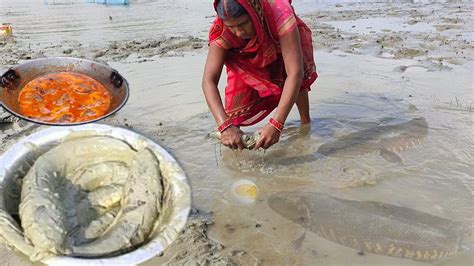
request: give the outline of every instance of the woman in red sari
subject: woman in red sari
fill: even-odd
[[[260,131],[260,137],[255,146],[256,150],[261,147],[265,149],[278,142],[285,121],[292,107],[296,103],[302,124],[310,123],[308,93],[310,86],[317,77],[313,54],[311,31],[295,14],[290,0],[218,0],[213,3],[217,14],[210,30],[208,55],[204,71],[202,85],[207,103],[217,123],[223,144],[234,149],[242,149],[244,145],[241,139],[242,132],[239,126],[248,126],[259,122],[276,108],[275,114]],[[217,87],[224,64],[227,70],[227,85],[225,91],[225,109]]]

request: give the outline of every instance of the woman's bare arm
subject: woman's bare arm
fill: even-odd
[[[280,40],[281,49],[287,75],[284,85],[280,101],[275,112],[274,119],[282,123],[284,123],[298,96],[304,74],[303,65],[303,57],[299,32],[298,28],[295,28],[294,30],[284,35]],[[279,141],[280,133],[269,124],[268,124],[261,129],[261,136],[255,147],[257,149],[261,147],[266,149]]]
[[[210,44],[204,71],[202,83],[203,91],[209,108],[218,125],[221,125],[228,117],[223,106],[221,98],[217,87],[221,74],[225,58],[226,50],[212,44]],[[241,138],[242,132],[238,127],[232,126],[222,132],[221,139],[222,143],[230,148],[243,150],[244,146]]]
[[[203,77],[202,82],[202,86],[203,90],[208,106],[216,121],[219,125],[223,123],[227,118],[217,86],[220,78],[224,63],[225,56],[226,52],[225,49],[219,47],[212,44],[209,47],[207,59],[205,65]]]
[[[280,41],[283,58],[287,75],[284,85],[281,98],[274,117],[278,121],[284,123],[296,100],[300,89],[304,74],[303,63],[303,57],[298,27],[293,30],[282,37],[281,37]]]

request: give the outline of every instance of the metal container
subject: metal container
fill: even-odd
[[[128,99],[129,95],[129,86],[127,81],[115,70],[105,65],[93,61],[82,59],[66,57],[52,57],[29,61],[9,69],[0,78],[0,105],[10,113],[23,119],[36,123],[48,125],[58,125],[65,126],[76,125],[94,122],[100,120],[109,116],[116,112],[124,106]],[[72,72],[84,75],[92,78],[104,85],[111,97],[111,103],[107,112],[102,116],[98,118],[86,121],[67,123],[53,123],[36,120],[22,115],[20,109],[18,99],[19,93],[27,83],[41,76],[59,72]]]
[[[184,172],[176,160],[163,148],[149,139],[129,130],[100,124],[92,124],[69,127],[50,127],[34,133],[22,139],[6,151],[0,158],[0,208],[6,211],[13,217],[17,216],[20,199],[21,187],[18,179],[23,178],[38,157],[63,141],[76,137],[93,136],[108,136],[125,141],[134,148],[149,148],[156,156],[160,162],[161,173],[169,188],[165,190],[164,198],[170,198],[168,206],[164,206],[160,218],[161,226],[157,228],[150,241],[136,249],[127,253],[113,257],[98,259],[88,259],[60,256],[48,259],[41,262],[51,265],[136,265],[160,254],[176,239],[186,223],[191,207],[191,190]]]

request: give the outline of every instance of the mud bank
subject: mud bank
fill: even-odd
[[[48,46],[40,48],[35,48],[29,44],[28,47],[18,45],[14,37],[2,40],[0,40],[0,48],[2,52],[2,56],[0,62],[4,67],[16,65],[22,60],[28,60],[42,58],[46,57],[61,56],[83,58],[91,59],[103,63],[118,61],[131,62],[145,62],[156,56],[160,57],[173,56],[182,56],[184,52],[199,50],[206,45],[205,40],[190,36],[188,37],[175,37],[111,42],[112,43],[105,45],[83,45],[79,42],[69,41],[65,41],[59,44],[52,44]]]

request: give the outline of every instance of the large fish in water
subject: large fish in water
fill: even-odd
[[[274,211],[309,230],[326,239],[354,249],[384,255],[424,261],[433,261],[457,253],[461,246],[463,238],[469,232],[469,227],[463,224],[422,212],[407,208],[384,203],[369,201],[356,201],[337,198],[321,193],[302,193],[280,192],[270,196],[267,203]]]
[[[428,135],[428,124],[424,118],[415,118],[402,124],[378,126],[349,134],[341,137],[339,139],[323,144],[318,148],[318,152],[326,156],[335,157],[353,157],[365,154],[378,152],[387,160],[391,162],[401,162],[401,160],[395,153],[412,147],[421,142]]]

